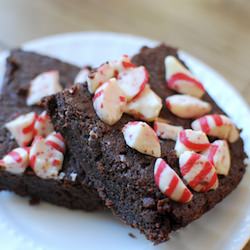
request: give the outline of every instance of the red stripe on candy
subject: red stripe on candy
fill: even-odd
[[[64,140],[63,136],[59,133],[56,133],[54,136],[59,139],[59,140],[64,141]]]
[[[215,155],[219,147],[218,145],[211,145],[209,149],[208,159],[214,166],[214,161],[213,158],[214,160],[214,155]]]
[[[171,196],[174,191],[176,188],[178,184],[179,180],[177,176],[175,175],[174,175],[171,180],[168,187],[165,191],[164,194],[167,196]]]
[[[217,175],[215,172],[209,182],[209,184],[205,187],[204,192],[205,192],[211,189],[215,184],[218,178],[217,179]]]
[[[168,87],[172,89],[174,89],[176,82],[177,81],[187,81],[193,84],[197,87],[203,91],[205,91],[205,90],[202,84],[197,80],[183,73],[175,73],[177,74],[173,74],[168,81]]]
[[[24,128],[23,128],[22,132],[25,134],[33,132],[36,119],[37,118],[34,118],[31,124],[28,126]]]
[[[49,140],[45,142],[47,143],[45,144],[49,145],[55,149],[63,153],[64,152],[64,148],[63,148],[58,144],[52,141]]]
[[[132,63],[127,61],[122,61],[122,64],[124,68],[129,69],[127,68],[132,68],[136,67],[135,64]]]
[[[104,91],[102,90],[98,92],[94,95],[93,100],[94,101],[103,94]]]
[[[203,116],[205,117],[201,117],[199,120],[200,126],[202,131],[207,134],[208,132],[209,134],[210,129],[210,125],[209,127],[207,116]]]
[[[127,99],[123,96],[119,96],[119,98],[121,102],[125,102],[126,100]]]
[[[53,166],[59,166],[61,163],[61,161],[57,159],[54,159],[52,163]]]
[[[190,158],[188,160],[181,168],[181,172],[183,176],[187,174],[190,171],[197,160],[200,159],[200,155],[198,154],[192,154]]]
[[[29,164],[30,162],[30,167],[33,168],[34,168],[36,160],[36,156],[34,155],[30,157],[30,161]]]
[[[223,125],[223,121],[221,116],[216,114],[212,115],[212,116],[216,125],[218,126],[222,126]]]
[[[14,159],[17,163],[21,163],[22,162],[22,158],[18,152],[12,151],[8,154],[8,155]]]
[[[155,176],[155,181],[158,186],[159,186],[160,181],[160,177],[166,166],[165,162],[162,160],[161,161],[157,169]]]
[[[186,188],[185,188],[180,199],[180,202],[184,203],[188,202],[191,198],[192,195],[190,191]]]
[[[179,135],[180,141],[188,148],[193,150],[202,151],[206,149],[210,144],[208,143],[199,144],[191,142],[187,137],[186,134],[185,130],[182,130]]]

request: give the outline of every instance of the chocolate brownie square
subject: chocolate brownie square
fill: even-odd
[[[170,232],[186,225],[198,218],[214,206],[235,189],[245,172],[245,166],[242,161],[247,157],[243,150],[243,143],[240,138],[234,143],[230,144],[231,158],[231,167],[228,176],[219,176],[219,186],[216,190],[203,193],[193,192],[193,199],[188,203],[182,204],[171,200],[160,192],[154,181],[154,168],[155,158],[138,152],[126,145],[122,131],[123,126],[130,121],[135,121],[133,117],[125,115],[114,125],[110,126],[102,122],[97,116],[92,103],[92,98],[85,85],[79,85],[47,98],[47,109],[57,130],[61,132],[66,139],[69,147],[79,164],[85,171],[108,208],[125,223],[139,229],[147,238],[155,243],[160,243],[168,240]],[[164,45],[153,48],[143,47],[138,55],[133,56],[133,62],[137,65],[144,65],[149,73],[151,87],[164,101],[166,97],[175,94],[172,90],[166,88],[164,58],[170,54],[178,58],[177,49]],[[160,140],[162,152],[162,158],[168,162],[180,176],[178,158],[174,150],[175,142],[170,140]],[[171,113],[164,107],[161,112],[160,117],[167,119],[172,123],[190,129],[191,120],[178,118]],[[212,112],[222,114],[224,113],[207,94],[203,98],[212,105]]]
[[[6,68],[3,85],[1,92],[0,101],[1,106],[0,113],[0,159],[13,149],[17,147],[16,141],[11,136],[9,132],[4,126],[4,124],[19,115],[34,111],[41,113],[43,108],[36,106],[26,106],[26,99],[30,81],[39,74],[51,70],[55,70],[59,71],[60,77],[60,82],[63,87],[68,87],[72,84],[75,77],[80,69],[77,67],[49,57],[30,52],[23,51],[19,49],[12,51],[7,59]],[[35,175],[30,167],[23,174],[19,175],[13,174],[0,168],[0,190],[9,190],[23,196],[29,196],[44,200],[57,205],[75,209],[93,210],[102,206],[102,203],[92,184],[86,176],[84,170],[78,160],[76,160],[70,150],[67,150],[61,172],[63,178],[55,180],[51,179],[42,179]]]

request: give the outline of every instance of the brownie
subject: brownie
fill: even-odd
[[[12,51],[7,59],[6,70],[0,100],[1,109],[0,114],[0,159],[6,154],[18,146],[8,131],[4,126],[5,123],[11,120],[20,114],[24,114],[33,111],[40,112],[44,109],[38,106],[26,106],[26,99],[30,82],[34,77],[43,72],[51,70],[58,70],[60,74],[60,82],[63,87],[69,87],[73,82],[76,75],[80,69],[77,67],[49,57],[30,52],[26,52],[19,49]],[[67,150],[65,156],[62,171],[65,175],[61,180],[46,179],[42,179],[35,175],[31,168],[27,168],[24,174],[20,175],[12,174],[0,168],[0,190],[8,190],[13,191],[18,194],[24,196],[28,195],[36,199],[41,199],[57,205],[75,209],[93,210],[102,206],[102,202],[89,179],[85,176],[85,171],[69,150]],[[76,181],[72,180],[72,173],[77,174]]]
[[[94,185],[107,207],[125,223],[139,229],[150,240],[157,244],[168,240],[170,232],[184,226],[198,218],[207,211],[213,207],[232,191],[239,183],[245,171],[245,166],[242,161],[247,157],[243,150],[243,143],[241,139],[230,145],[231,155],[231,168],[228,176],[219,176],[219,187],[214,191],[199,193],[192,191],[194,196],[191,202],[184,204],[178,203],[169,199],[162,194],[157,187],[154,180],[154,168],[155,158],[140,153],[126,145],[121,129],[127,122],[135,120],[132,116],[125,115],[113,126],[106,125],[98,118],[93,108],[92,98],[85,85],[78,85],[46,99],[47,109],[57,130],[61,132],[68,142],[69,147]],[[168,96],[175,93],[166,88],[164,58],[169,55],[177,56],[177,49],[162,44],[155,48],[142,48],[139,54],[133,56],[133,62],[138,65],[144,65],[149,72],[151,88],[164,100]],[[162,158],[168,162],[180,176],[178,159],[174,150],[175,142],[168,140],[160,140],[162,152]],[[190,129],[191,120],[178,118],[170,113],[164,106],[159,116],[167,119],[172,123]],[[224,113],[206,93],[204,99],[212,104],[212,113]]]

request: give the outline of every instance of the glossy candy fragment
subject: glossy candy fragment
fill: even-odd
[[[47,136],[45,141],[47,145],[49,145],[53,148],[61,152],[62,153],[66,152],[65,151],[65,142],[63,137],[60,133],[56,132],[53,132]]]
[[[218,138],[227,140],[232,143],[238,140],[239,136],[239,132],[233,123],[227,116],[218,114],[213,114],[211,115],[207,115],[200,118],[194,121],[193,121],[191,125],[194,130],[200,130],[210,136],[218,137]]]
[[[183,177],[183,178],[187,184],[189,186],[194,190],[197,192],[206,192],[210,190],[215,190],[218,186],[218,179],[215,168],[208,159],[204,156],[190,151],[186,151],[180,155],[179,162],[180,170]]]
[[[200,98],[204,95],[205,91],[205,90],[201,82],[193,76],[191,72],[184,67],[176,57],[171,56],[167,56],[165,59],[165,63],[166,79],[168,88],[174,90],[179,93],[184,94],[190,95],[195,97]]]
[[[34,133],[35,135],[39,135],[45,137],[50,134],[50,133],[54,131],[54,128],[50,118],[46,111],[43,111],[37,118],[34,125]]]
[[[184,152],[187,151],[191,151],[200,152],[206,150],[210,145],[210,144],[206,135],[206,134],[201,131],[195,131],[190,129],[186,129],[181,131],[180,132],[178,135],[175,147],[176,154],[179,156]]]
[[[22,147],[26,146],[30,144],[34,136],[34,127],[36,120],[37,116],[35,112],[30,112],[30,113],[23,115],[18,116],[17,118],[5,124],[5,127],[9,130],[11,134],[18,144],[18,145]]]
[[[156,157],[160,157],[161,155],[161,149],[159,141],[157,136],[153,129],[146,123],[145,122],[133,121],[135,122],[130,122],[128,123],[124,126],[122,131],[127,145],[132,148],[140,152],[141,153],[149,155]]]
[[[33,79],[30,84],[29,93],[26,102],[28,106],[34,105],[39,103],[43,97],[58,93],[58,92],[62,91],[62,87],[60,84],[59,79],[59,75],[58,71],[50,71],[40,74]]]
[[[183,203],[187,203],[188,202],[192,199],[193,195],[173,169],[162,159],[158,158],[155,163],[154,168],[154,176],[155,182],[157,186],[164,195],[177,202]]]
[[[119,121],[125,109],[126,103],[126,98],[124,93],[118,85],[116,80],[117,79],[113,78],[103,84],[97,89],[93,98],[93,105],[96,112],[99,118],[104,122],[109,125],[112,125]]]

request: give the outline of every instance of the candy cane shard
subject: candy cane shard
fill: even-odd
[[[60,133],[56,132],[53,132],[47,136],[45,140],[45,142],[46,144],[51,146],[53,148],[61,152],[61,153],[65,153],[65,141],[63,137]]]
[[[143,91],[135,98],[128,103],[126,107],[125,113],[129,114],[135,117],[136,118],[147,121],[152,121],[156,119],[159,115],[160,112],[162,108],[162,102],[161,98],[157,95],[155,93],[148,85],[146,85]]]
[[[106,62],[96,69],[90,72],[90,73],[87,78],[87,83],[89,92],[93,94],[96,90],[99,87],[105,82],[112,78],[117,78],[118,74],[123,71],[135,67],[131,62],[128,56],[124,55],[121,59],[122,60]]]
[[[200,130],[207,134],[207,135],[217,137],[221,139],[225,139],[232,143],[238,140],[239,136],[239,132],[238,130],[233,123],[227,116],[223,115],[215,114],[211,114],[213,115],[207,115],[200,118],[192,122],[191,127],[195,130]]]
[[[186,203],[192,200],[193,195],[173,169],[162,159],[158,158],[155,163],[154,168],[154,175],[155,181],[157,186],[164,195],[175,201],[182,203]]]
[[[40,102],[43,97],[51,95],[61,91],[62,90],[62,86],[60,85],[59,78],[59,72],[57,71],[50,71],[40,74],[33,79],[30,84],[29,93],[26,102],[28,106],[34,105]]]
[[[181,131],[180,132],[178,135],[175,147],[175,149],[177,156],[180,156],[183,152],[187,151],[191,151],[200,152],[206,150],[210,145],[209,141],[206,135],[206,134],[201,131],[195,131],[190,129],[186,129]]]
[[[11,134],[18,144],[18,145],[22,147],[26,146],[30,144],[33,138],[34,134],[34,127],[36,120],[37,116],[35,112],[30,112],[30,113],[23,115],[18,116],[17,118],[5,124],[5,127],[9,130]]]
[[[210,112],[212,108],[210,104],[197,98],[191,96],[185,95],[173,95],[166,98],[166,105],[167,107],[172,113],[181,118],[185,118],[187,119],[200,117]]]
[[[162,120],[164,119],[156,119],[154,122],[154,129],[158,137],[159,137],[162,139],[168,139],[176,141],[179,133],[183,130],[183,127],[180,126],[176,126],[172,125],[167,123],[169,122]]]
[[[160,157],[161,153],[161,149],[159,141],[157,136],[153,129],[146,123],[145,122],[133,121],[135,122],[130,122],[125,125],[122,130],[126,144],[130,147],[140,152],[141,153],[149,155],[156,157]]]
[[[85,83],[87,80],[88,76],[90,72],[90,69],[87,67],[83,67],[85,68],[82,68],[76,76],[74,80],[74,84],[81,83]]]
[[[202,151],[202,155],[206,156],[208,159],[214,166],[216,170],[217,174],[224,175],[228,175],[228,173],[230,169],[230,162],[231,164],[230,156],[230,152],[227,141],[223,140],[217,140],[210,144],[210,145],[208,149],[203,152]]]
[[[29,164],[29,149],[24,147],[20,147],[13,150],[3,157],[4,158],[0,160],[0,166],[5,168],[4,169],[7,171],[14,174],[22,174],[28,166]]]
[[[54,128],[50,118],[46,111],[43,111],[37,118],[34,125],[34,134],[36,135],[40,135],[44,137],[45,137],[54,131]]]
[[[144,66],[140,66],[138,67],[134,67],[120,73],[119,74],[117,78],[117,82],[119,86],[123,91],[125,94],[127,98],[127,100],[130,100],[138,95],[144,90],[146,83],[148,83],[149,79],[149,75],[145,67]]]
[[[127,102],[126,97],[124,93],[118,85],[117,82],[116,78],[112,78],[107,82],[103,84],[97,89],[93,98],[93,105],[96,112],[99,118],[104,122],[110,125],[112,125],[119,121],[125,109],[126,103]]]
[[[167,56],[165,59],[166,79],[168,88],[172,89],[179,93],[184,94],[190,95],[195,97],[200,98],[204,95],[205,91],[205,90],[201,82],[194,77],[191,72],[184,67],[176,57],[172,56]]]
[[[30,151],[30,167],[33,169],[37,176],[44,179],[51,178],[57,178],[58,174],[62,167],[64,156],[62,153],[53,147],[46,143],[46,139],[40,136],[36,136],[31,146]]]
[[[190,151],[186,151],[180,155],[179,162],[180,170],[183,177],[183,178],[187,184],[189,186],[194,190],[198,192],[206,192],[210,190],[215,190],[218,186],[218,179],[215,168],[208,159],[204,156]]]

